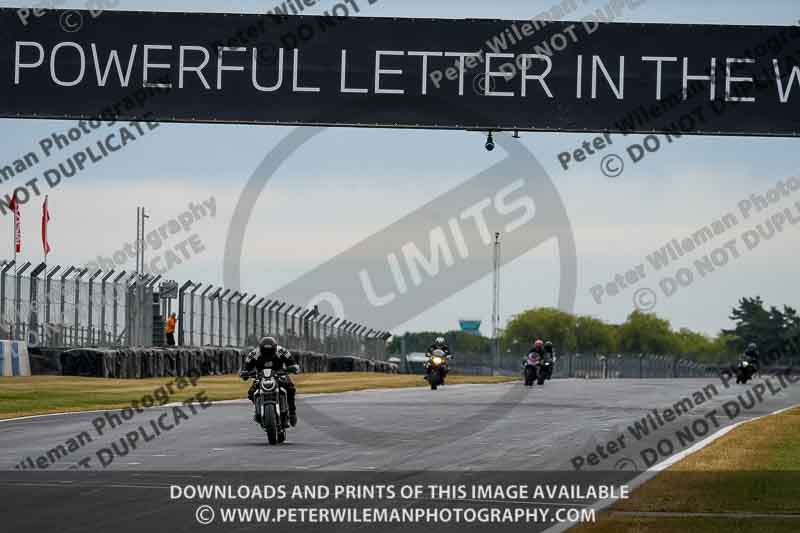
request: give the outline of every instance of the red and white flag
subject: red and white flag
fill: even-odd
[[[15,253],[21,253],[21,221],[19,205],[15,193],[10,203],[9,202],[9,207],[13,213],[14,217],[14,245]]]
[[[43,204],[42,221],[42,242],[45,258],[51,250],[47,237],[47,227],[50,220],[50,216],[48,208],[48,197],[46,196]]]

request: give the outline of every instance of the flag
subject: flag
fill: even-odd
[[[47,237],[47,225],[50,220],[50,216],[48,208],[48,197],[46,196],[43,203],[42,224],[42,242],[45,258],[51,250]]]
[[[19,204],[16,197],[15,193],[8,207],[12,210],[14,217],[14,245],[15,253],[21,252],[21,219],[20,215]]]

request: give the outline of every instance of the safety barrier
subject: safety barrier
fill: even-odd
[[[61,351],[37,349],[34,358],[34,373],[70,375],[78,376],[132,379],[173,376],[186,376],[191,374],[210,375],[232,374],[239,371],[248,350],[235,348],[204,347],[200,348],[78,348]],[[377,361],[355,356],[332,355],[306,351],[295,351],[294,355],[304,372],[365,372],[398,373],[397,365],[382,361]]]
[[[0,343],[0,369],[2,369],[2,376],[31,376],[31,370],[27,345],[26,342],[1,340]]]

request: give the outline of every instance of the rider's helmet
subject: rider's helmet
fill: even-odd
[[[754,355],[758,353],[758,348],[756,343],[749,343],[745,351],[746,355]]]
[[[546,353],[548,353],[552,354],[553,352],[553,345],[551,341],[546,341],[544,344],[544,349]]]
[[[275,338],[267,336],[262,338],[259,342],[259,349],[262,355],[267,356],[275,354],[277,349],[278,344]]]
[[[439,345],[443,345],[445,343],[445,339],[444,338],[440,336],[435,339],[435,343]]]
[[[544,345],[543,341],[541,339],[537,339],[534,344],[534,348],[535,350],[540,351],[543,349]]]

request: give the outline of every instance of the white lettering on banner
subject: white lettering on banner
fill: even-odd
[[[345,49],[335,51],[331,63],[340,65],[338,87],[322,87],[314,83],[315,72],[319,72],[320,57],[315,57],[313,66],[306,69],[299,49],[289,49],[293,56],[291,86],[284,86],[285,48],[278,48],[276,64],[268,67],[258,64],[258,48],[241,46],[209,48],[195,45],[135,44],[123,49],[103,49],[93,42],[88,47],[72,41],[49,43],[16,40],[13,53],[13,85],[25,85],[30,72],[47,69],[51,82],[59,86],[128,87],[131,83],[134,63],[141,52],[141,78],[143,87],[172,88],[174,83],[162,81],[176,78],[178,90],[201,88],[208,91],[240,90],[243,82],[260,92],[289,91],[299,93],[317,93],[333,90],[343,94],[407,95],[409,91],[402,87],[418,86],[421,96],[431,93],[428,81],[431,65],[455,57],[459,66],[452,69],[449,79],[458,80],[457,94],[464,97],[466,68],[480,58],[478,53],[441,50],[377,50],[372,53],[372,66],[365,67],[362,54],[358,65],[351,64],[353,51]],[[757,65],[754,57],[711,57],[702,60],[655,54],[637,54],[633,59],[624,55],[605,57],[595,54],[585,61],[582,54],[571,59],[555,57],[540,53],[491,52],[482,57],[487,84],[477,95],[486,97],[557,98],[547,81],[552,69],[562,67],[565,61],[575,62],[575,99],[582,99],[586,88],[592,100],[608,95],[624,101],[626,78],[652,76],[653,100],[660,101],[665,92],[683,91],[683,100],[687,99],[690,81],[707,85],[711,101],[718,97],[717,85],[724,85],[726,101],[755,103],[755,96],[740,96],[754,84],[757,69],[769,70],[770,82],[775,84],[774,97],[781,103],[790,103],[795,85],[800,85],[800,66],[782,67],[779,59],[766,58],[772,68]],[[372,87],[357,87],[348,83],[348,72],[371,73]],[[512,81],[516,76],[500,60],[508,60],[520,67],[521,83]],[[272,86],[263,86],[258,80],[267,77],[276,80]],[[543,65],[536,73],[529,72],[534,61]],[[436,85],[436,92],[456,91]],[[151,82],[157,71],[160,83]],[[210,60],[212,53],[218,58],[214,65]],[[409,76],[417,81],[409,85]],[[725,69],[716,68],[724,62]]]

